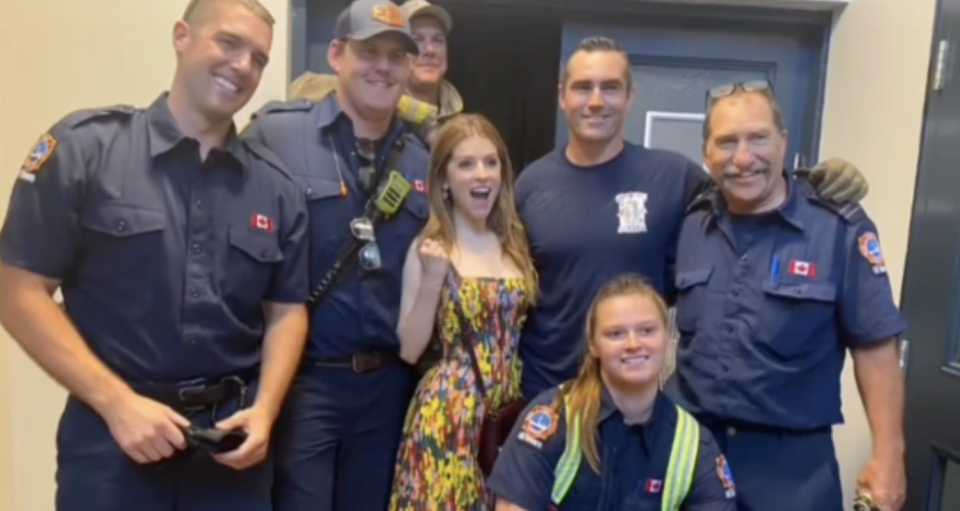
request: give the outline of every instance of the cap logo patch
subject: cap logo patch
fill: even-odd
[[[386,25],[398,28],[403,28],[405,19],[403,14],[399,8],[395,4],[389,3],[384,3],[373,6],[372,15],[372,19]]]

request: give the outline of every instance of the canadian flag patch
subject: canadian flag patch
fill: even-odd
[[[644,486],[645,492],[649,494],[659,494],[662,490],[662,481],[657,479],[647,479]]]
[[[427,192],[427,186],[425,182],[420,180],[414,180],[413,185],[414,185],[414,189],[418,192],[425,193]]]
[[[789,269],[789,274],[794,275],[808,277],[814,277],[816,273],[816,265],[810,262],[794,260],[790,262]]]
[[[251,226],[255,228],[260,230],[264,230],[269,232],[273,232],[275,228],[273,220],[265,215],[259,214],[254,214],[251,219]]]

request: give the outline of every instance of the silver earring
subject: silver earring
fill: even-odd
[[[442,195],[444,199],[445,200],[449,200],[450,196],[450,191],[448,186],[444,186],[442,190]]]

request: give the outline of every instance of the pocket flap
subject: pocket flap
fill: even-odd
[[[295,179],[303,188],[308,201],[322,199],[341,195],[341,183],[335,180],[319,178],[318,176],[296,174]]]
[[[675,278],[675,287],[679,290],[683,290],[696,285],[702,284],[708,281],[712,273],[713,268],[687,271],[678,273]]]
[[[265,232],[255,232],[246,227],[233,227],[229,233],[229,241],[231,245],[245,253],[255,260],[265,263],[274,263],[283,260],[283,255],[274,236]]]
[[[811,300],[828,302],[832,302],[836,300],[837,291],[835,285],[828,283],[805,283],[772,285],[766,282],[763,287],[765,292],[780,297],[801,300]]]
[[[115,202],[105,202],[91,205],[84,210],[81,220],[81,225],[91,230],[118,237],[132,236],[149,232],[162,230],[166,224],[166,217],[164,212],[155,210],[144,209],[131,204]]]

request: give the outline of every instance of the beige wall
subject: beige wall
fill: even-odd
[[[185,1],[137,2],[113,0],[33,0],[29,2],[0,1],[0,16],[7,28],[0,32],[0,70],[0,159],[0,218],[6,211],[6,202],[20,162],[36,137],[65,112],[75,108],[123,102],[141,104],[151,101],[168,83],[173,65],[169,31]],[[915,168],[935,0],[911,0],[909,10],[902,0],[854,0],[837,22],[830,58],[822,155],[841,155],[855,161],[868,176],[873,186],[866,204],[880,228],[897,295],[902,277]],[[10,343],[5,333],[0,333],[0,511],[49,511],[53,509],[54,433],[64,394]],[[849,374],[844,378],[847,425],[836,432],[848,501],[860,466],[870,454],[870,444],[860,402]],[[287,75],[288,8],[286,0],[265,0],[279,20],[271,66],[252,105],[283,96]],[[11,391],[12,386],[33,391],[32,398]],[[111,22],[103,16],[107,11],[124,23]],[[902,35],[896,43],[890,33]]]
[[[910,219],[920,143],[928,64],[934,24],[935,0],[854,0],[836,20],[827,75],[826,99],[820,156],[840,155],[858,164],[871,181],[871,192],[863,204],[877,224],[895,296],[899,300],[907,249]],[[852,502],[856,480],[862,466],[869,458],[872,448],[868,427],[849,359],[843,379],[843,399],[846,424],[836,429],[834,434],[844,482],[846,502]],[[895,33],[903,37],[889,37]]]

